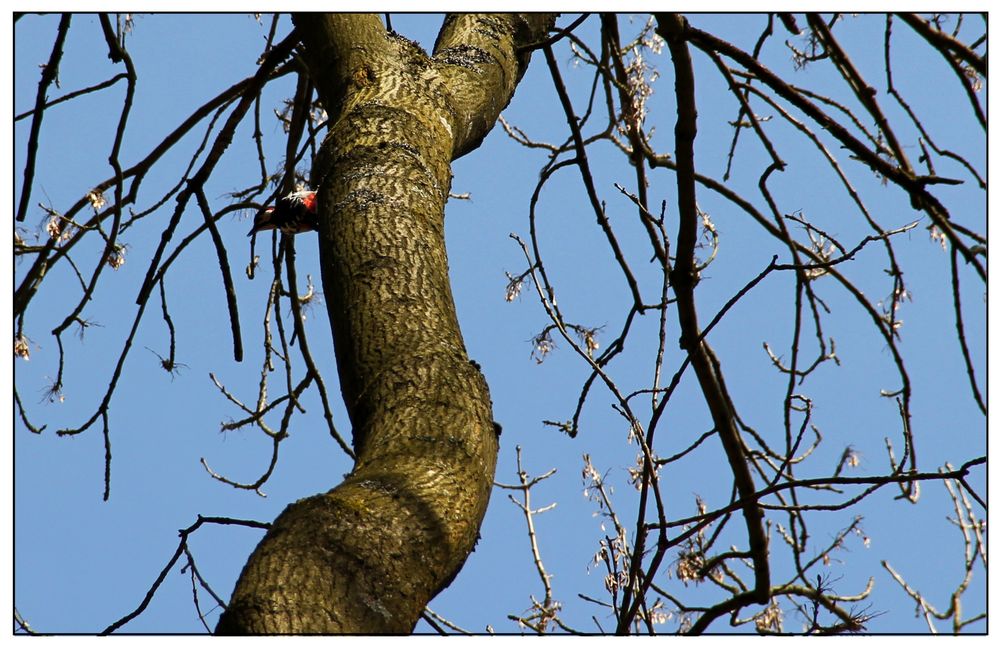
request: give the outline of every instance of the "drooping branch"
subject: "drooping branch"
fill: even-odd
[[[767,541],[763,526],[763,514],[753,495],[755,490],[746,460],[731,401],[719,374],[719,363],[705,340],[701,339],[693,291],[695,283],[694,255],[698,217],[695,192],[694,142],[697,130],[697,113],[695,104],[694,73],[687,44],[688,32],[687,20],[677,15],[657,15],[659,32],[667,42],[673,61],[677,102],[677,119],[675,129],[679,228],[676,241],[677,257],[671,277],[675,294],[681,330],[681,345],[688,353],[729,463],[741,500],[755,576],[754,587],[711,609],[694,624],[692,633],[705,628],[715,618],[748,603],[767,603],[770,593],[770,577]]]
[[[874,172],[894,183],[909,194],[914,208],[924,210],[935,224],[947,237],[982,279],[986,280],[986,270],[969,245],[962,240],[944,205],[926,189],[933,179],[917,175],[902,166],[895,165],[857,139],[847,128],[822,110],[818,106],[748,54],[724,40],[704,31],[688,27],[689,40],[693,45],[706,52],[716,52],[734,60],[751,72],[762,82],[818,123]]]

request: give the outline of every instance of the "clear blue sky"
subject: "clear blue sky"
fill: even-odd
[[[136,607],[177,546],[177,532],[203,515],[272,520],[290,501],[332,488],[351,465],[325,432],[318,397],[310,391],[262,497],[213,481],[199,460],[232,479],[251,482],[267,468],[271,443],[260,431],[219,432],[220,423],[240,416],[208,379],[211,371],[234,395],[253,402],[261,370],[263,314],[269,271],[247,280],[249,214],[227,218],[220,224],[237,286],[246,357],[234,363],[222,284],[209,238],[185,251],[165,281],[183,369],[173,378],[158,367],[169,341],[157,299],[151,300],[109,411],[113,458],[110,502],[102,502],[104,454],[100,423],[75,438],[57,438],[54,430],[81,425],[99,404],[133,318],[139,285],[173,200],[126,236],[126,265],[108,271],[83,317],[96,322],[81,339],[67,333],[64,401],[50,402],[44,395],[57,370],[57,344],[49,334],[79,297],[79,284],[66,263],[52,272],[27,313],[31,360],[14,363],[22,400],[42,435],[33,435],[13,416],[15,605],[36,630],[95,633]],[[580,481],[584,453],[615,487],[616,504],[624,514],[635,497],[625,473],[637,454],[606,390],[596,389],[575,440],[540,422],[571,418],[587,369],[564,343],[541,365],[531,359],[531,338],[548,323],[530,284],[512,304],[505,301],[505,271],[518,274],[527,266],[509,232],[527,236],[527,207],[545,153],[515,145],[498,126],[479,149],[455,163],[453,191],[473,199],[448,203],[447,234],[455,298],[468,350],[489,379],[496,419],[504,426],[496,481],[514,484],[516,445],[530,474],[558,471],[533,492],[534,505],[559,504],[536,520],[540,549],[568,624],[593,632],[592,615],[608,628],[610,618],[576,594],[603,597],[603,570],[591,564],[603,531]],[[858,513],[869,545],[855,535],[823,570],[840,594],[857,593],[874,575],[871,632],[922,632],[927,628],[879,562],[885,558],[939,608],[962,576],[960,533],[944,519],[953,514],[942,484],[927,483],[919,505],[904,504],[886,487],[856,510],[815,515],[810,540],[819,548]],[[245,14],[137,16],[127,44],[139,72],[139,86],[121,158],[128,165],[142,157],[195,107],[254,70],[268,26]],[[985,454],[986,422],[972,400],[954,340],[947,253],[931,240],[923,222],[895,247],[913,298],[902,307],[902,348],[914,386],[913,415],[922,470]],[[843,365],[828,364],[802,390],[817,401],[812,421],[824,432],[824,447],[798,476],[828,475],[848,443],[862,460],[853,476],[885,472],[884,437],[901,447],[897,406],[878,391],[899,389],[888,351],[842,289],[819,283],[833,314],[826,322]],[[539,203],[541,247],[568,320],[603,329],[604,342],[620,329],[627,294],[573,169],[562,171]],[[477,549],[454,584],[429,606],[468,630],[518,631],[506,615],[524,613],[543,593],[532,563],[522,516],[503,491],[495,490]],[[710,337],[741,415],[768,439],[780,440],[783,379],[776,374],[761,346],[788,347],[793,290],[790,276],[771,276],[729,315]],[[32,201],[64,210],[111,172],[107,161],[124,85],[46,112]],[[828,171],[774,120],[775,138],[791,169],[772,181],[786,212],[800,210],[850,248],[869,232]],[[697,294],[704,321],[783,249],[740,212],[701,189],[698,199],[721,233],[721,248]],[[897,24],[895,82],[924,113],[932,134],[985,169],[981,134],[953,128],[953,112],[968,110],[948,81],[926,92],[939,67],[902,65],[919,54],[911,34]],[[705,57],[697,56],[699,91],[698,165],[706,174],[721,178],[737,109]],[[260,533],[243,528],[206,526],[193,537],[192,546],[201,573],[225,600]],[[538,140],[562,142],[566,127],[541,56],[537,56],[504,117]],[[96,16],[75,16],[53,98],[121,72],[108,60]],[[716,507],[727,500],[731,474],[715,446],[665,478],[674,516],[690,514],[697,494]],[[22,17],[15,31],[14,113],[32,107],[40,65],[48,57],[59,16]],[[174,569],[144,614],[123,629],[130,632],[203,632],[192,605],[190,576]],[[611,183],[635,183],[613,148],[593,152],[596,180],[627,250],[646,250],[633,210]],[[249,125],[244,124],[206,191],[216,209],[260,174]],[[711,427],[697,391],[687,383],[668,412],[659,455],[675,453]],[[861,68],[882,88],[880,20],[848,18],[840,33]],[[657,324],[647,317],[637,340],[610,370],[627,392],[648,385]],[[986,387],[985,291],[963,268],[965,323],[982,390]],[[884,227],[895,229],[920,217],[895,190],[856,173],[855,183]],[[340,431],[350,433],[339,395],[325,308],[309,315],[310,345],[327,381]],[[281,161],[285,139],[272,113],[295,90],[292,77],[270,84],[261,104],[261,127],[271,169]],[[202,127],[146,179],[137,209],[149,207],[173,184],[204,131]],[[669,56],[656,60],[663,75],[650,102],[660,150],[671,150],[673,103]],[[695,26],[718,30],[749,51],[764,24],[763,16],[692,17]],[[847,271],[870,296],[888,295],[884,255],[874,244]],[[753,187],[767,162],[761,148],[744,133],[730,187]],[[943,197],[959,192],[969,212],[955,217],[982,233],[986,194],[968,185],[938,190]],[[430,48],[439,18],[394,15],[393,27]],[[297,240],[300,283],[309,273],[320,287],[314,234]],[[558,53],[578,106],[585,101],[590,72],[572,67],[565,47]],[[673,235],[673,175],[652,171],[651,202],[667,201]],[[797,85],[845,96],[816,65],[794,76]],[[14,183],[19,189],[29,119],[14,125]],[[791,66],[783,35],[770,41],[761,60],[783,71]],[[963,601],[969,615],[985,607],[985,577],[979,570]],[[721,596],[707,585],[679,588],[683,597],[708,601]],[[657,284],[652,268],[638,268],[645,295],[653,302]],[[176,242],[202,222],[192,206],[182,220]],[[31,237],[44,215],[34,206],[25,224]],[[96,247],[74,257],[86,276]],[[668,374],[679,364],[680,350],[668,343]],[[258,253],[266,257],[270,238],[258,239]],[[15,286],[28,266],[13,265]],[[984,470],[972,482],[985,494]],[[272,375],[272,395],[280,394],[281,379]],[[800,628],[791,614],[785,629]]]

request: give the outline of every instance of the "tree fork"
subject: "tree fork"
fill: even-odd
[[[461,15],[446,17],[431,59],[415,44],[388,32],[373,15],[305,14],[294,16],[310,74],[332,123],[313,170],[320,215],[320,259],[342,390],[353,429],[357,463],[349,476],[333,490],[292,503],[276,520],[246,564],[216,631],[222,633],[410,633],[428,601],[451,582],[474,547],[490,494],[498,449],[487,383],[466,354],[452,298],[444,240],[444,209],[451,183],[450,161],[478,147],[508,102],[528,62],[528,46],[543,39],[555,16]]]

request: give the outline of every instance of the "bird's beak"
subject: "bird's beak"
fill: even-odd
[[[254,222],[252,226],[247,235],[248,237],[256,234],[264,229],[265,220],[261,218],[261,213],[255,216]]]

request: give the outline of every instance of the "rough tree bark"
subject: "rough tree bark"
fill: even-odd
[[[451,582],[475,545],[491,489],[498,447],[487,384],[465,350],[452,298],[444,240],[444,209],[451,183],[450,161],[478,147],[509,100],[528,63],[529,45],[543,39],[555,18],[547,15],[452,15],[446,19],[431,57],[414,44],[386,30],[376,15],[302,15],[294,17],[310,74],[332,124],[313,169],[321,216],[319,241],[324,291],[333,331],[342,391],[352,424],[357,462],[351,474],[335,489],[291,504],[277,519],[245,565],[217,633],[406,633],[412,630],[427,602]]]

